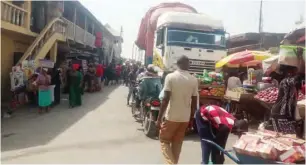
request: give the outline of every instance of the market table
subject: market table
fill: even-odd
[[[242,111],[246,111],[245,112],[256,120],[260,121],[264,120],[264,117],[266,113],[270,111],[273,105],[274,104],[269,104],[259,100],[253,97],[256,95],[251,93],[247,93],[245,94],[241,94],[239,103],[241,104],[239,105]]]

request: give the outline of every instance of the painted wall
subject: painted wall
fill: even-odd
[[[4,97],[3,93],[6,93],[10,91],[10,83],[9,74],[13,65],[13,58],[14,52],[25,52],[26,50],[34,40],[34,37],[27,36],[18,34],[18,33],[9,32],[2,30],[1,31],[1,93],[2,99],[8,98],[9,97]]]

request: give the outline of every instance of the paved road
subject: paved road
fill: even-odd
[[[86,94],[83,98],[83,106],[73,109],[68,109],[67,99],[64,99],[61,104],[55,108],[48,114],[38,115],[34,109],[24,110],[13,118],[9,119],[3,119],[2,124],[2,155],[1,159],[2,163],[107,163],[112,164],[124,163],[147,164],[152,163],[157,164],[164,163],[160,152],[159,141],[145,137],[141,129],[141,125],[134,120],[131,115],[130,110],[126,105],[127,88],[122,86],[112,87],[107,87],[103,92],[90,94]],[[197,135],[189,135],[185,140],[181,154],[180,163],[191,164],[198,164],[200,161],[200,145]],[[227,147],[231,147],[235,137],[231,136]]]

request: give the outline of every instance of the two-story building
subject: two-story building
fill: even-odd
[[[37,61],[40,59],[49,59],[58,64],[60,61],[64,60],[66,55],[73,50],[90,54],[96,54],[99,56],[95,43],[95,37],[98,31],[103,34],[103,41],[109,41],[108,45],[111,47],[116,44],[114,41],[117,37],[112,34],[100,21],[78,1],[1,1],[1,90],[2,97],[4,93],[9,91],[9,74],[11,71],[13,66],[20,64],[25,60],[32,60]],[[108,56],[108,53],[104,53],[104,56]]]
[[[228,49],[228,54],[230,54],[246,50],[268,50],[272,47],[278,47],[280,44],[285,35],[285,33],[261,33],[263,34],[255,33],[242,33],[244,34],[239,34],[231,36],[227,41],[229,44]]]
[[[122,30],[120,33],[118,32],[114,29],[108,24],[105,24],[104,26],[111,35],[107,37],[106,36],[102,43],[106,43],[103,46],[105,53],[109,56],[105,56],[104,60],[109,63],[114,60],[114,61],[118,61],[120,59],[122,51],[122,45],[123,41],[122,34]]]

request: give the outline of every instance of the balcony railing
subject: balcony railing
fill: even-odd
[[[67,38],[71,40],[73,40],[79,43],[92,47],[94,47],[95,40],[95,36],[86,31],[72,22],[64,18],[62,18],[67,24],[68,25],[67,30]]]
[[[5,1],[1,1],[1,19],[6,22],[8,22],[15,25],[19,26],[24,27],[25,23],[25,19],[28,12],[22,8],[21,8],[10,3]]]

